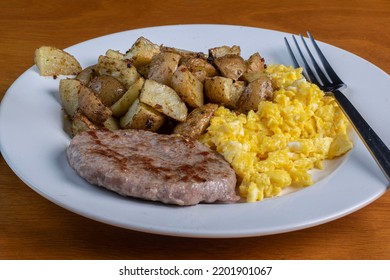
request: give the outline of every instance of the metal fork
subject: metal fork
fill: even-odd
[[[284,38],[295,68],[301,67],[304,69],[304,75],[306,79],[315,84],[327,94],[333,95],[335,99],[347,117],[357,133],[374,158],[389,182],[390,180],[390,153],[389,149],[352,104],[340,90],[346,87],[346,85],[338,76],[332,68],[320,49],[313,37],[308,31],[308,37],[313,45],[322,64],[322,69],[315,59],[306,42],[303,36],[299,35],[305,47],[307,54],[309,55],[312,67],[310,66],[308,61],[305,57],[294,35],[292,35],[293,40],[303,63],[302,67],[301,65],[298,62],[286,37]]]

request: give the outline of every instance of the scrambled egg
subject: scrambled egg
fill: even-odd
[[[273,101],[263,101],[259,104],[257,112],[251,111],[246,115],[234,112],[224,107],[219,107],[213,117],[206,133],[201,136],[200,141],[218,151],[232,166],[236,172],[240,183],[239,190],[241,196],[249,202],[259,201],[265,198],[276,196],[287,186],[303,187],[313,184],[313,179],[308,171],[314,168],[323,169],[323,160],[330,159],[344,154],[350,150],[353,145],[347,134],[349,124],[333,97],[325,95],[317,86],[306,81],[302,74],[302,69],[296,69],[282,65],[268,65],[267,72],[271,78],[275,89]]]

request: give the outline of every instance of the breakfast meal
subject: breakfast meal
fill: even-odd
[[[323,162],[346,154],[353,146],[349,133],[349,123],[334,99],[305,79],[300,68],[296,69],[283,65],[268,65],[258,52],[244,59],[239,46],[222,46],[209,49],[207,53],[190,51],[156,44],[141,36],[125,53],[110,49],[98,58],[96,64],[82,69],[77,61],[71,54],[53,47],[41,47],[36,50],[34,60],[42,76],[75,75],[59,80],[59,93],[71,141],[67,149],[68,163],[79,175],[91,184],[106,188],[121,195],[170,204],[185,205],[220,202],[229,203],[240,201],[254,202],[277,196],[287,187],[304,187],[314,184],[310,170],[323,168]]]

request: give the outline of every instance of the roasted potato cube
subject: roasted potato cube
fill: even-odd
[[[146,65],[137,67],[137,70],[140,75],[145,78],[147,78],[149,73],[150,68],[150,64],[148,64]]]
[[[239,46],[234,45],[234,46],[231,47],[227,46],[214,47],[216,48],[209,49],[209,58],[213,60],[217,59],[216,58],[224,56],[230,54],[239,55],[241,54],[241,50]]]
[[[243,79],[249,83],[259,78],[260,78],[260,76],[264,75],[265,65],[264,60],[260,55],[259,53],[254,53],[254,54],[250,56],[248,60],[246,62],[247,66],[246,71],[242,76]]]
[[[193,51],[176,48],[173,47],[161,46],[161,52],[168,52],[178,54],[181,56],[182,60],[186,60],[192,58],[200,58],[207,59],[207,55],[201,52],[195,52]]]
[[[42,46],[35,50],[34,57],[34,61],[39,70],[40,75],[44,76],[63,75],[77,75],[82,69],[79,62],[76,59],[76,58],[67,52],[57,48],[50,46]]]
[[[219,74],[215,67],[205,59],[203,58],[192,58],[185,60],[183,63],[190,71],[194,76],[198,78],[198,80],[202,82],[203,83],[206,78],[215,76]]]
[[[76,77],[83,85],[87,86],[92,78],[93,78],[99,75],[98,74],[96,70],[96,65],[92,65],[82,70]]]
[[[111,57],[103,56],[99,56],[98,63],[96,67],[97,72],[101,75],[108,75],[113,77],[119,80],[127,89],[138,79],[139,75],[136,68],[133,66],[129,60],[124,60],[116,59]]]
[[[210,102],[220,104],[230,108],[235,108],[236,104],[245,88],[245,83],[242,81],[234,81],[229,78],[217,76],[210,78],[205,79],[205,94],[210,101]]]
[[[220,72],[222,76],[233,79],[233,80],[237,81],[246,71],[247,66],[244,59],[240,56],[235,54],[227,54],[229,55],[222,56],[215,59],[214,62]]]
[[[273,93],[273,89],[271,79],[267,76],[262,76],[254,81],[248,84],[237,103],[237,108],[242,112],[246,113],[252,110],[257,111],[260,101],[268,99],[272,99]]]
[[[95,95],[91,89],[85,86],[81,85],[80,88],[78,98],[79,108],[81,109],[82,113],[86,115],[93,123],[99,125],[106,121],[112,114],[111,110],[105,106],[99,98]]]
[[[194,108],[202,106],[204,103],[203,85],[184,65],[180,65],[174,73],[172,77],[171,84],[172,87],[177,93],[184,102],[189,106]]]
[[[120,51],[116,50],[115,50],[110,49],[106,51],[105,56],[116,59],[121,60],[125,59],[124,58],[124,53],[123,55]]]
[[[232,99],[235,104],[237,104],[237,100],[235,98],[239,99],[244,91],[246,87],[246,83],[243,81],[233,81],[233,83],[231,87],[231,94],[233,97]],[[232,108],[236,108],[237,107],[232,105]]]
[[[162,84],[169,86],[171,86],[171,80],[174,73],[178,67],[181,56],[179,54],[167,52],[163,52],[165,53],[160,53],[154,56],[150,64],[150,67],[148,75],[148,79],[153,80]]]
[[[81,85],[80,81],[76,79],[61,79],[59,85],[59,89],[60,99],[65,112],[65,113],[71,117],[73,117],[77,110],[79,106],[78,96]]]
[[[102,124],[104,128],[111,130],[116,130],[120,129],[119,122],[115,117],[111,116]]]
[[[165,120],[165,116],[161,113],[151,107],[150,106],[140,102],[139,99],[136,99],[128,111],[120,120],[120,126],[125,129],[141,129],[151,131],[157,131],[163,124]]]
[[[217,110],[218,106],[217,104],[208,103],[200,107],[196,108],[189,114],[187,118],[184,122],[180,122],[174,129],[173,133],[196,139],[205,132],[210,123],[210,120],[216,110]]]
[[[135,67],[137,68],[142,67],[149,64],[152,60],[153,56],[154,56],[159,53],[160,53],[160,47],[149,40],[143,37],[139,37],[132,46],[126,53],[124,56],[124,59],[130,59]]]
[[[102,102],[105,106],[110,107],[122,97],[126,91],[124,85],[115,78],[111,76],[105,75],[102,75],[92,78],[89,83],[88,86]]]
[[[135,81],[135,83],[131,85],[124,95],[115,103],[111,106],[111,109],[114,116],[120,117],[124,115],[128,110],[133,103],[138,97],[141,91],[144,82],[144,78],[140,77]]]
[[[91,122],[81,111],[82,110],[78,110],[75,114],[72,120],[71,127],[71,135],[72,137],[79,133],[83,131],[90,130],[94,130],[98,129],[98,126]]]
[[[187,118],[188,110],[184,102],[180,98],[176,92],[171,88],[167,86],[152,80],[145,80],[145,82],[139,97],[140,101],[152,107],[158,111],[174,119],[179,121],[183,121]]]

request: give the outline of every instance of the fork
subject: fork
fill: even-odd
[[[338,76],[334,71],[311,34],[307,32],[308,37],[313,45],[322,64],[322,68],[317,62],[309,48],[304,38],[301,34],[299,35],[302,41],[308,55],[309,55],[312,67],[310,66],[294,35],[292,35],[293,40],[303,63],[303,66],[300,65],[286,37],[284,39],[290,56],[293,62],[293,66],[297,68],[301,66],[304,70],[304,75],[307,80],[315,84],[327,94],[334,96],[335,99],[361,139],[385,175],[388,181],[390,181],[390,153],[389,149],[352,104],[340,90],[346,88],[347,86]]]

